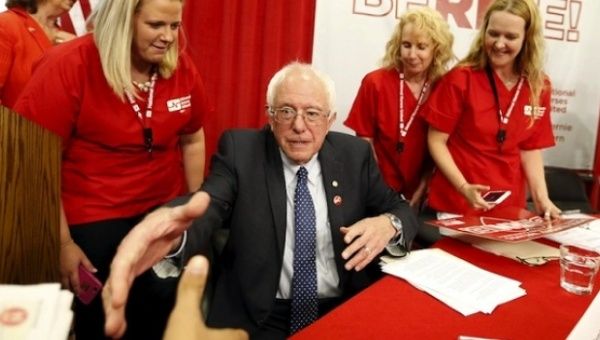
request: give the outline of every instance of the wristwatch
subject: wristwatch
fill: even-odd
[[[393,214],[389,213],[383,214],[390,219],[391,224],[396,231],[395,235],[386,246],[386,249],[389,254],[396,257],[405,256],[407,252],[407,250],[404,245],[404,239],[403,235],[402,222],[398,217]]]

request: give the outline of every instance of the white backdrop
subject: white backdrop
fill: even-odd
[[[600,28],[600,0],[539,0],[538,4],[543,17],[544,34],[546,39],[546,71],[554,84],[552,118],[557,146],[544,152],[545,164],[570,168],[591,170],[593,166],[600,104],[600,50],[597,39]],[[399,16],[408,8],[426,5],[436,9],[447,19],[455,36],[454,51],[459,58],[465,55],[476,32],[478,13],[483,13],[491,0],[317,0],[313,54],[313,62],[316,67],[331,75],[336,83],[338,118],[333,128],[340,131],[352,132],[343,125],[364,74],[377,67]]]

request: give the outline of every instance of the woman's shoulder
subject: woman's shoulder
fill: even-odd
[[[367,81],[376,82],[391,78],[396,79],[398,79],[398,73],[396,69],[392,68],[380,68],[369,72],[363,77],[363,81]]]
[[[479,70],[475,69],[473,66],[465,65],[457,65],[448,72],[447,75],[455,77],[471,77],[479,73]]]
[[[398,72],[394,69],[380,68],[369,72],[362,78],[361,87],[363,90],[367,88],[375,89],[379,89],[390,85],[398,83]]]
[[[99,64],[99,56],[91,33],[52,47],[44,55],[36,67],[36,69],[46,69],[49,73],[70,74],[76,77],[85,77],[88,69],[95,69],[94,65]]]
[[[463,84],[468,83],[474,78],[480,77],[485,74],[483,71],[475,69],[474,67],[466,65],[457,65],[445,74],[437,83],[442,83]]]
[[[46,59],[61,61],[65,63],[80,59],[86,59],[90,54],[94,55],[98,55],[98,51],[95,44],[92,34],[89,33],[52,47],[46,54]]]
[[[24,11],[15,9],[9,9],[0,13],[0,28],[4,31],[16,31],[22,29],[23,25],[23,22],[27,21],[27,19],[31,17]]]

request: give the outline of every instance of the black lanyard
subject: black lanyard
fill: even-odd
[[[495,81],[493,76],[493,72],[491,67],[488,64],[486,67],[486,74],[494,95],[495,102],[498,112],[499,129],[496,135],[496,140],[501,148],[506,139],[506,126],[508,123],[514,107],[516,101],[521,91],[522,86],[523,82],[523,77],[520,77],[515,94],[514,94],[507,112],[506,115],[504,115],[500,106],[499,97]]]

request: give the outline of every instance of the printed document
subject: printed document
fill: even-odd
[[[521,283],[515,280],[498,275],[475,266],[442,250],[433,248],[414,251],[404,258],[385,265],[381,268],[384,272],[404,279],[417,288],[426,292],[466,316],[479,312],[490,314],[499,305],[510,301],[525,295],[525,290],[520,287]]]

